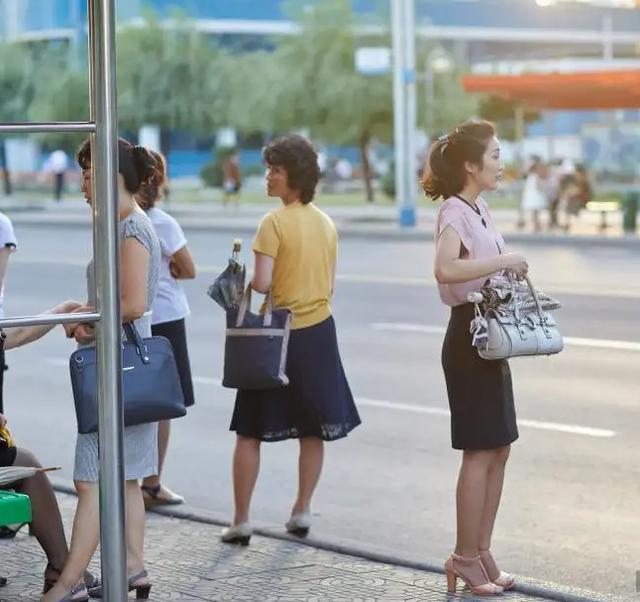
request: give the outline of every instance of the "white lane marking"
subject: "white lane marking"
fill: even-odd
[[[616,431],[559,423],[523,419],[518,421],[519,426],[529,428],[579,435],[603,438],[615,437]],[[442,408],[395,402],[358,397],[356,400],[357,405],[362,406],[373,407],[396,411],[434,415],[444,417],[449,417],[450,413],[448,409]],[[220,379],[197,376],[193,378],[194,382],[207,385],[220,386],[222,381]]]
[[[60,358],[54,357],[47,357],[49,358],[45,358],[46,363],[52,366],[57,367],[63,367],[61,366],[68,367],[69,365],[69,359]]]
[[[205,377],[194,376],[193,379],[194,382],[197,383],[216,386],[222,386],[222,380],[220,379]]]
[[[595,437],[606,438],[615,436],[617,432],[610,430],[559,423],[522,419],[518,419],[518,426],[542,430],[548,430],[565,433]],[[386,401],[363,398],[358,398],[356,401],[358,405],[382,408],[392,410],[449,417],[451,413],[447,409]]]
[[[433,288],[435,284],[426,274],[424,278],[416,277],[408,277],[361,274],[350,273],[350,274],[341,273],[336,276],[337,281],[355,284],[389,284],[403,286],[409,286]],[[580,296],[601,297],[627,299],[640,299],[640,289],[632,289],[612,290],[601,287],[592,289],[588,287],[558,284],[552,284],[540,282],[540,286],[546,289],[553,290],[553,294],[566,294]],[[64,265],[71,266],[86,267],[90,257],[79,258],[66,256],[57,258],[49,256],[17,256],[12,259],[12,263]],[[227,266],[204,265],[200,265],[196,268],[200,274],[219,275]]]
[[[640,351],[640,342],[574,337],[564,337],[564,341],[565,345],[572,346],[609,349],[629,351]],[[374,330],[408,332],[437,335],[443,335],[447,329],[441,326],[418,324],[402,323],[386,323],[374,323],[370,325]]]

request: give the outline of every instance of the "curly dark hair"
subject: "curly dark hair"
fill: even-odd
[[[118,138],[118,159],[119,173],[123,176],[125,187],[130,194],[137,194],[144,183],[152,178],[156,169],[156,162],[150,153],[146,148],[132,144],[124,139]],[[86,139],[80,147],[77,153],[76,158],[79,165],[82,169],[90,169],[92,164],[91,149],[90,139]]]
[[[166,179],[166,170],[165,161],[162,155],[154,151],[150,150],[149,152],[155,162],[155,167],[153,175],[146,181],[142,185],[136,196],[136,201],[141,208],[146,211],[153,208],[162,195],[163,189]]]
[[[263,149],[263,159],[267,165],[283,167],[287,171],[288,184],[290,188],[299,192],[301,203],[308,204],[313,200],[317,184],[320,177],[320,169],[318,163],[318,155],[309,141],[300,135],[289,135],[276,139]]]
[[[466,183],[467,177],[464,164],[468,162],[483,167],[483,157],[490,141],[496,134],[495,126],[491,122],[480,120],[469,120],[457,126],[450,134],[441,137],[432,144],[425,167],[422,183],[425,193],[435,201],[441,198],[445,199],[462,191]]]

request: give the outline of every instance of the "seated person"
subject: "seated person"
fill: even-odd
[[[39,473],[34,476],[10,485],[15,491],[29,496],[32,508],[31,530],[45,553],[48,561],[44,575],[43,593],[51,589],[57,581],[68,557],[68,548],[58,504],[50,481],[45,473]],[[55,325],[13,327],[1,333],[0,343],[7,350],[28,344],[40,338],[53,329]],[[37,467],[41,466],[35,455],[27,449],[9,446],[0,439],[0,466],[14,466]],[[56,314],[69,313],[79,308],[81,304],[74,301],[67,301],[42,313],[44,314]],[[89,572],[84,577],[88,586],[94,585],[94,577]],[[0,428],[6,426],[6,417],[0,413]],[[4,584],[0,577],[0,586]]]

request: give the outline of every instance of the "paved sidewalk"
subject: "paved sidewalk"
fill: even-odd
[[[254,536],[249,547],[228,546],[219,542],[220,527],[214,525],[148,513],[146,552],[147,565],[152,581],[151,600],[267,602],[285,601],[342,602],[368,602],[383,601],[404,602],[472,600],[472,596],[461,591],[455,596],[446,594],[445,575],[355,557],[314,548],[294,541]],[[34,539],[21,532],[14,540],[0,540],[0,573],[9,579],[8,585],[0,590],[0,601],[39,600],[45,563],[44,556]],[[58,494],[59,501],[66,527],[69,533],[76,500],[72,495]],[[508,593],[500,598],[508,602],[534,602],[541,599],[518,593]],[[581,598],[568,596],[555,599],[576,600]],[[95,562],[91,568],[97,573],[100,569]]]

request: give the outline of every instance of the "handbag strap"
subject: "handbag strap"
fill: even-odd
[[[241,327],[244,321],[247,311],[249,311],[251,307],[252,287],[250,282],[247,286],[240,302],[236,322],[236,327]],[[266,327],[270,327],[272,323],[273,307],[273,297],[271,289],[266,294],[266,306],[263,318],[263,325]]]
[[[530,279],[528,275],[526,275],[525,278],[526,281],[535,303],[536,307],[540,320],[540,324],[544,326],[545,324],[545,320],[543,311],[537,292]]]
[[[529,276],[527,275],[523,278],[526,282],[536,307],[536,312],[539,317],[541,326],[545,329],[545,333],[547,333],[546,322],[541,304],[536,290]],[[508,271],[508,276],[511,283],[512,293],[512,297],[514,300],[514,312],[516,320],[519,322],[521,317],[516,295],[516,281],[513,272]]]
[[[126,322],[122,324],[128,341],[134,345],[144,364],[148,364],[150,360],[148,349],[133,322]]]

